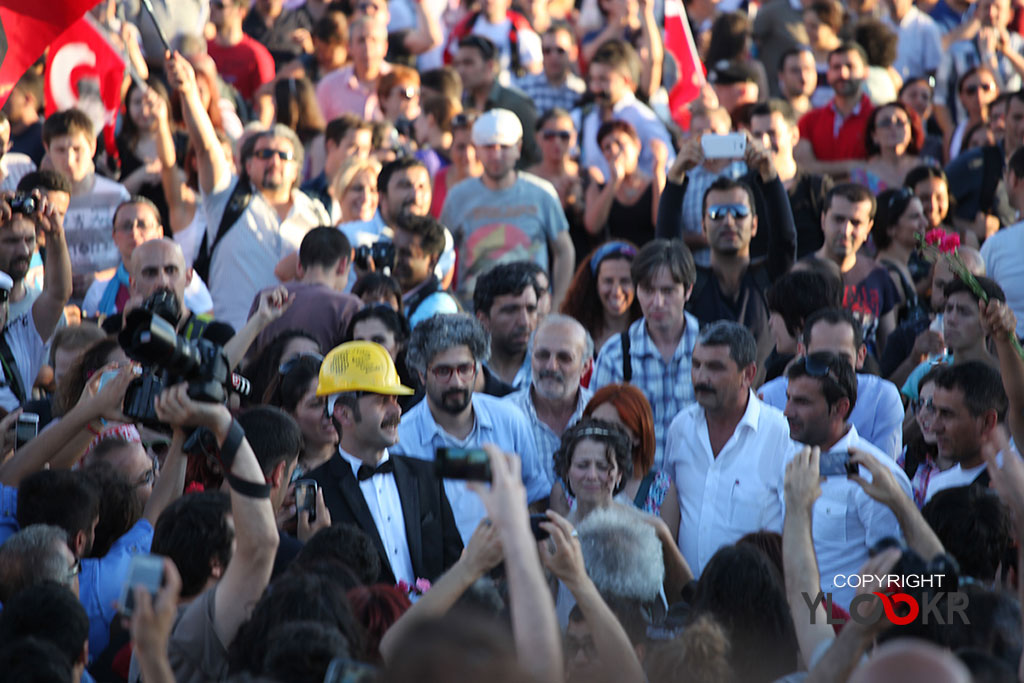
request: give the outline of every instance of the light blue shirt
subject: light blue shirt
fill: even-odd
[[[904,418],[904,410],[899,391],[893,383],[874,375],[857,373],[858,384],[856,402],[848,420],[856,429],[859,435],[894,460],[902,452],[902,426]],[[763,401],[781,410],[785,409],[788,380],[784,375],[764,384],[757,393],[762,396]]]
[[[503,399],[521,410],[529,421],[547,477],[552,487],[558,478],[554,471],[554,461],[553,456],[561,444],[561,433],[557,434],[546,424],[538,418],[531,393],[532,383],[525,388],[507,396]],[[582,415],[583,411],[593,394],[589,388],[580,387],[577,393],[576,408],[567,423],[566,428],[570,427],[578,421]]]
[[[479,448],[486,443],[493,443],[506,452],[518,454],[522,462],[522,477],[530,503],[549,497],[551,488],[529,422],[522,412],[504,400],[480,393],[474,393],[471,398],[474,414],[474,426],[467,438],[460,440],[444,431],[431,414],[427,398],[421,401],[403,416],[398,429],[399,442],[389,450],[394,453],[430,461],[434,460],[435,448],[442,447]],[[467,489],[465,481],[445,479],[444,486],[463,544],[467,543],[477,525],[486,515],[486,511],[478,496]]]

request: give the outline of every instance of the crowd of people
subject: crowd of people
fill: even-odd
[[[0,679],[13,682],[259,681],[285,683],[505,681],[711,682],[1024,681],[1024,461],[1016,447],[1024,434],[1024,63],[1024,5],[1006,0],[545,0],[101,0],[89,17],[127,62],[114,139],[80,88],[80,106],[43,116],[43,59],[16,82],[0,118]],[[669,34],[682,6],[707,79],[691,73]],[[699,88],[687,104],[676,96],[691,78]]]

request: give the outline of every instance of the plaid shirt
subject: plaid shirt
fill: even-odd
[[[586,89],[585,82],[577,75],[568,73],[564,84],[557,87],[551,86],[544,72],[537,74],[527,75],[517,80],[515,85],[532,99],[538,115],[542,114],[556,107],[570,111],[575,108]]]
[[[655,468],[665,469],[664,454],[665,439],[671,422],[679,412],[695,401],[691,377],[692,355],[700,328],[698,319],[689,313],[684,313],[685,321],[683,335],[669,363],[665,363],[661,354],[647,332],[644,319],[637,320],[629,327],[630,355],[632,377],[630,382],[644,393],[652,407],[656,442]],[[600,351],[591,382],[591,388],[596,390],[605,385],[623,382],[623,363],[621,337],[616,334],[606,342]]]

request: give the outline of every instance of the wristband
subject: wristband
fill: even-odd
[[[225,479],[233,490],[241,495],[250,498],[269,499],[272,487],[266,483],[257,483],[244,480],[234,475],[230,470],[238,450],[245,436],[244,430],[236,420],[232,420],[228,435],[220,449],[219,457]]]

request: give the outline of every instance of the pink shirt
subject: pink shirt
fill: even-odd
[[[377,121],[383,118],[376,92],[376,82],[371,86],[359,80],[355,75],[354,67],[350,65],[336,70],[323,77],[316,88],[316,96],[325,120],[330,121],[346,113],[351,113],[369,121]],[[381,75],[389,73],[392,67],[385,61],[380,70]]]

